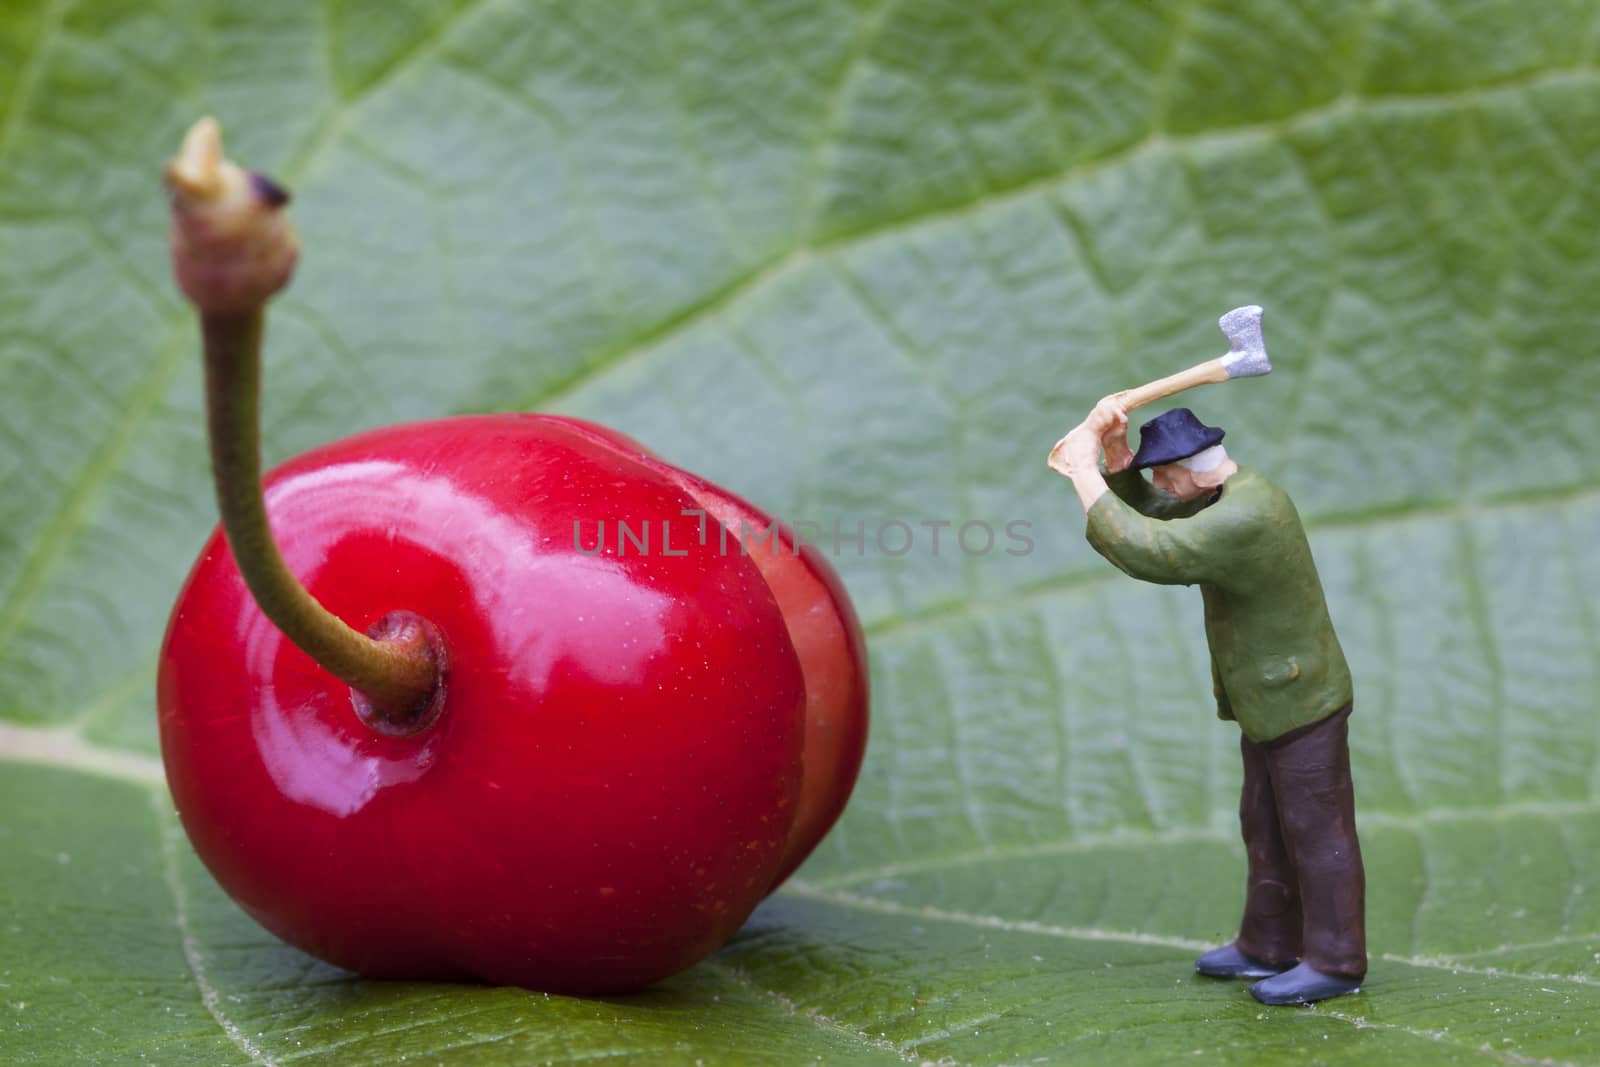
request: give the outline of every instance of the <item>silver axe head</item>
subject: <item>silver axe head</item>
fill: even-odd
[[[1260,306],[1248,305],[1229,310],[1218,321],[1219,328],[1230,343],[1230,349],[1220,360],[1230,379],[1264,375],[1272,369],[1264,343],[1261,326],[1263,310]]]

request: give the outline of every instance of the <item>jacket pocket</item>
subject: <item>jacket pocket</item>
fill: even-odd
[[[1262,683],[1265,688],[1272,689],[1281,688],[1295,682],[1301,676],[1301,669],[1295,656],[1288,657],[1269,662],[1262,672]]]

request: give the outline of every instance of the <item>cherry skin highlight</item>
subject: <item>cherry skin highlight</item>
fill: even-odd
[[[752,559],[674,538],[673,554],[622,552],[613,534],[592,554],[597,519],[687,528],[682,512],[702,504],[670,470],[559,418],[511,414],[450,419],[380,429],[311,451],[266,478],[267,514],[288,566],[326,609],[363,632],[401,611],[431,626],[445,663],[433,717],[413,733],[379,732],[362,719],[357,696],[287,640],[254,604],[220,532],[212,537],[177,601],[161,657],[158,687],[162,752],[177,809],[198,854],[226,891],[269,930],[316,956],[375,978],[473,979],[578,995],[635,990],[694,963],[722,945],[793,863],[808,738],[807,675],[778,598]]]

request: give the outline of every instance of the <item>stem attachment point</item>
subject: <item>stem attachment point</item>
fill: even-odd
[[[366,636],[382,645],[393,648],[408,659],[426,658],[433,666],[434,683],[431,691],[417,699],[380,701],[353,686],[350,691],[353,705],[359,717],[368,727],[381,734],[392,737],[412,736],[430,727],[443,711],[446,693],[446,649],[436,626],[412,611],[398,610],[386,614],[366,630]]]

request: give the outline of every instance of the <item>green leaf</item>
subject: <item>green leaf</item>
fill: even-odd
[[[0,15],[0,1040],[0,1060],[29,1064],[750,1063],[1600,1063],[1600,466],[1593,398],[1600,394],[1600,18],[1593,4],[1124,3],[738,0],[294,4],[11,0]],[[291,185],[306,252],[299,278],[272,314],[265,417],[270,461],[364,426],[467,410],[542,408],[602,419],[781,514],[844,535],[835,557],[869,629],[876,701],[870,754],[850,812],[807,867],[715,958],[639,997],[578,1001],[503,989],[363,982],[275,942],[215,889],[176,828],[156,757],[152,667],[167,609],[214,516],[204,465],[194,322],[167,282],[158,169],[189,120],[218,113],[234,154]],[[1363,994],[1308,1009],[1263,1010],[1237,985],[1195,979],[1189,959],[1233,934],[1242,890],[1234,726],[1213,720],[1198,594],[1130,582],[1088,550],[1072,490],[1043,466],[1044,451],[1100,396],[1220,353],[1215,316],[1245,301],[1265,304],[1273,375],[1192,395],[1238,456],[1288,487],[1304,514],[1358,687],[1352,739],[1369,887],[1372,971]],[[953,540],[970,520],[995,527],[996,548],[969,556]],[[1026,521],[1032,552],[1008,555],[1005,523]]]

